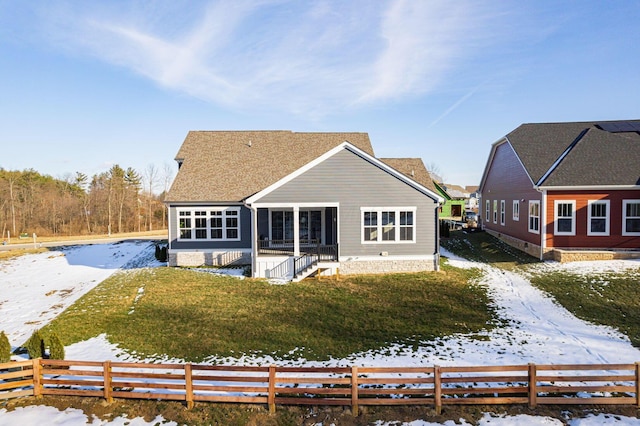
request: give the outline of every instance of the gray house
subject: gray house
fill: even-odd
[[[288,131],[191,131],[187,136],[176,157],[180,169],[165,200],[169,210],[169,266],[228,265],[251,265],[252,277],[300,279],[313,274],[348,274],[437,270],[439,259],[437,225],[439,204],[442,200],[435,192],[411,176],[402,166],[417,168],[406,159],[389,159],[385,162],[375,158],[368,135],[364,133],[299,133]]]

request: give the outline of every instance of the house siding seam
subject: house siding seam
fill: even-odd
[[[436,201],[374,164],[348,150],[342,150],[294,179],[262,197],[255,203],[289,203],[293,200],[297,202],[338,204],[340,256],[362,256],[379,255],[382,251],[392,255],[434,254],[437,250],[436,230],[433,219],[435,213]],[[416,243],[399,243],[361,244],[361,206],[393,207],[398,206],[416,207],[415,225]]]

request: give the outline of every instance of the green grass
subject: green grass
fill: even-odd
[[[567,272],[535,272],[531,265],[540,262],[536,259],[516,250],[488,234],[483,232],[468,233],[461,231],[453,231],[449,239],[442,239],[442,245],[450,251],[468,259],[488,263],[494,266],[527,274],[533,285],[549,294],[562,306],[579,318],[597,324],[609,326],[628,336],[634,346],[640,347],[640,268],[622,273],[611,272],[609,273],[575,274]]]
[[[500,268],[511,270],[519,266],[539,262],[539,260],[514,248],[485,232],[471,232],[463,230],[450,231],[450,238],[441,238],[441,245],[448,250],[460,256],[473,261],[487,263]]]
[[[588,275],[581,275],[564,272],[554,272],[534,273],[530,277],[532,284],[551,295],[563,306],[581,319],[602,325],[606,325],[617,329],[628,337],[634,346],[640,347],[640,288],[638,284],[640,280],[640,268],[622,273],[611,272]]]
[[[461,270],[445,266],[441,272],[357,277],[335,280],[311,280],[283,285],[271,285],[265,281],[249,279],[242,280],[180,268],[159,268],[117,273],[83,297],[51,323],[48,331],[55,331],[66,345],[105,333],[110,341],[131,352],[150,357],[165,354],[197,363],[213,355],[220,357],[248,354],[269,354],[281,359],[304,357],[310,360],[341,358],[353,353],[380,349],[392,343],[412,345],[454,333],[471,333],[492,327],[494,317],[484,288],[474,285],[478,270]]]

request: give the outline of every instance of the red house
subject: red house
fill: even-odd
[[[541,259],[554,258],[561,261],[585,259],[600,259],[622,257],[640,257],[640,120],[617,121],[523,124],[493,144],[480,184],[481,202],[480,207],[483,229],[517,248]]]

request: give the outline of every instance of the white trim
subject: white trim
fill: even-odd
[[[573,186],[543,186],[537,186],[536,188],[553,191],[558,190],[566,191],[567,190],[582,190],[599,191],[622,190],[640,190],[640,185],[605,185],[601,186],[595,185]]]
[[[626,218],[627,220],[626,211],[626,206],[629,204],[635,204],[640,203],[640,199],[623,199],[622,208],[622,235],[625,236],[640,236],[640,232],[627,232],[626,229]]]
[[[519,205],[519,200],[513,200],[512,203],[512,220],[515,221],[519,221],[520,210]]]
[[[587,205],[587,236],[610,236],[610,218],[611,214],[610,205],[610,200],[606,199],[602,199],[598,200],[588,200]],[[591,230],[592,211],[591,207],[595,204],[603,204],[606,206],[605,225],[605,231],[601,232],[595,232]],[[603,219],[600,217],[596,217],[596,219]]]
[[[554,235],[563,236],[576,236],[576,200],[554,200]],[[571,219],[571,231],[559,231],[558,226],[559,224],[558,219],[566,220]],[[558,205],[571,205],[571,216],[558,216]]]
[[[384,170],[390,174],[436,201],[441,203],[445,200],[437,194],[401,173],[390,167],[384,163],[353,145],[349,141],[345,141],[293,172],[283,178],[246,199],[246,204],[251,204],[301,175],[341,151],[346,149]]]
[[[400,260],[432,260],[436,258],[436,253],[432,254],[424,255],[390,255],[386,256],[380,255],[353,256],[344,255],[339,257],[339,262],[347,262],[370,261]]]
[[[181,206],[175,208],[176,212],[176,241],[185,242],[216,242],[237,241],[241,241],[241,206]],[[211,235],[212,228],[211,221],[214,217],[210,215],[213,212],[222,212],[222,216],[218,217],[222,220],[222,227],[217,229],[221,229],[222,233],[222,238],[212,238]],[[192,213],[188,217],[191,222],[188,228],[191,233],[191,238],[186,238],[181,237],[181,229],[188,229],[180,227],[181,213],[186,212]],[[237,227],[227,228],[227,219],[234,218],[237,220]],[[196,238],[196,229],[205,229],[206,233],[206,238]],[[228,229],[237,229],[237,238],[227,238],[227,233]],[[196,219],[199,219],[204,219],[206,224],[204,228],[196,228]],[[206,215],[197,217],[194,212],[205,212]],[[227,215],[227,212],[236,212],[236,215]]]
[[[506,204],[505,200],[500,200],[500,222],[501,226],[505,226],[506,220]]]
[[[275,203],[271,202],[269,203],[253,203],[252,206],[259,208],[282,209],[298,207],[303,209],[308,208],[331,207],[338,207],[340,202],[297,202]]]
[[[493,200],[493,213],[492,220],[493,218],[493,223],[496,224],[498,223],[498,200]]]
[[[360,224],[361,244],[369,245],[370,244],[412,244],[416,243],[417,225],[417,206],[390,207],[360,207]],[[394,235],[395,240],[384,240],[380,239],[372,240],[365,240],[365,233],[364,216],[365,212],[376,212],[378,216],[380,216],[384,212],[395,212]],[[412,240],[400,240],[400,230],[402,226],[400,223],[400,212],[411,212],[413,216],[413,223],[411,227],[412,231]],[[382,238],[382,218],[377,216],[376,231],[377,238]]]
[[[487,199],[486,201],[485,199],[485,216],[484,216],[487,223],[491,222],[490,221],[491,215],[491,200]]]
[[[528,232],[536,234],[540,234],[540,229],[542,225],[541,214],[542,211],[541,206],[541,200],[529,200],[527,212],[527,224]],[[538,216],[531,216],[531,209],[532,205],[538,205]],[[538,221],[537,226],[537,230],[531,226],[531,221],[532,217],[537,217]]]

